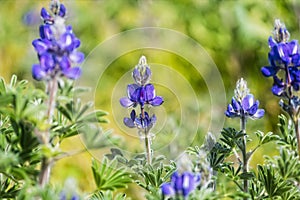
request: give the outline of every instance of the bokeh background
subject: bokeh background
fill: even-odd
[[[261,74],[260,69],[263,65],[268,65],[268,38],[272,32],[274,21],[277,17],[285,23],[291,35],[291,39],[300,39],[300,2],[296,0],[280,1],[267,0],[263,1],[243,0],[239,1],[195,0],[179,0],[175,1],[159,0],[109,0],[105,1],[87,0],[66,0],[62,1],[68,9],[68,18],[66,24],[72,25],[75,33],[82,43],[80,50],[89,55],[93,49],[116,34],[136,28],[149,27],[159,27],[174,30],[184,34],[193,39],[200,44],[212,59],[220,72],[227,96],[227,102],[230,101],[237,80],[242,77],[246,78],[250,90],[260,102],[260,106],[266,110],[266,116],[261,120],[253,121],[249,120],[248,126],[249,134],[258,129],[266,132],[271,131],[276,132],[277,116],[281,112],[278,105],[278,98],[273,96],[270,90],[273,80],[264,78]],[[149,63],[156,63],[169,66],[184,77],[195,93],[199,106],[189,103],[189,93],[185,100],[180,99],[166,88],[158,84],[156,89],[158,95],[165,95],[165,101],[163,109],[154,111],[164,118],[163,129],[157,129],[158,136],[154,142],[156,146],[167,143],[176,131],[176,137],[183,138],[182,142],[161,151],[167,155],[178,154],[178,150],[190,144],[201,145],[211,119],[209,92],[201,74],[195,73],[195,69],[189,62],[178,55],[169,52],[152,49],[134,51],[120,57],[110,64],[100,82],[95,86],[96,90],[94,95],[95,107],[109,112],[110,123],[103,129],[112,129],[113,133],[120,136],[124,142],[120,147],[131,152],[140,152],[143,148],[143,144],[139,142],[138,138],[133,136],[135,133],[123,129],[118,121],[129,113],[125,110],[117,114],[112,111],[112,91],[120,79],[136,65],[141,55],[146,55]],[[31,44],[32,40],[38,37],[38,27],[41,22],[39,15],[41,7],[48,7],[50,1],[24,0],[0,0],[0,75],[8,81],[12,74],[17,74],[20,79],[27,79],[42,88],[42,85],[34,81],[31,76],[31,66],[38,60]],[[97,151],[79,154],[60,161],[55,165],[51,182],[62,184],[70,177],[76,178],[81,191],[88,193],[95,189],[90,168],[91,157],[101,158],[103,152]],[[191,118],[200,116],[197,120],[199,124],[196,134],[189,123],[183,125],[180,123],[181,113],[176,109],[179,105],[180,101],[184,101],[185,109],[191,114]],[[262,156],[276,154],[276,146],[268,145],[255,154],[252,165],[263,162]],[[72,151],[85,147],[81,139],[77,137],[70,139],[63,144],[62,149]],[[92,73],[98,66],[96,60],[94,65],[88,66],[84,65],[88,70],[83,69],[84,73]],[[226,119],[224,126],[233,126],[238,128],[239,124],[231,119]],[[152,74],[156,76],[169,78],[167,74]],[[126,84],[123,92],[120,96],[126,96]],[[178,91],[186,89],[177,84]],[[226,103],[218,109],[226,110]],[[190,51],[191,56],[197,57],[194,52]],[[178,135],[178,126],[183,126]],[[132,198],[140,198],[136,196],[133,191]],[[85,80],[80,80],[83,85]],[[112,48],[118,48],[118,44]]]

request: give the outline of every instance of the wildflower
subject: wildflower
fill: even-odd
[[[162,104],[163,102],[163,98],[159,96],[156,96],[154,87],[152,84],[148,83],[151,77],[151,71],[148,65],[147,64],[145,56],[142,56],[139,61],[138,65],[136,65],[134,70],[133,71],[132,76],[136,83],[134,84],[129,84],[127,87],[127,97],[124,97],[120,99],[120,104],[124,107],[135,107],[139,105],[143,108],[145,104],[151,105],[154,106],[158,106]]]
[[[130,118],[124,118],[124,124],[130,128],[138,127],[136,128],[141,129],[146,129],[148,130],[152,128],[156,121],[156,116],[154,115],[153,114],[151,118],[147,112],[144,112],[144,116],[143,117],[141,113],[139,117],[136,117],[136,113],[135,110],[132,110],[130,116]]]
[[[299,91],[300,79],[300,73],[298,69],[300,65],[300,56],[299,45],[297,40],[288,41],[290,36],[290,35],[286,28],[284,24],[282,24],[279,19],[275,20],[275,25],[273,33],[274,36],[269,36],[269,43],[270,51],[268,55],[269,61],[270,66],[265,66],[261,68],[262,74],[266,77],[273,77],[274,82],[272,89],[273,94],[277,96],[285,96],[289,98],[290,94],[286,93],[287,88],[291,88],[295,91]],[[284,79],[279,78],[277,74],[279,71],[283,71],[285,75]]]
[[[178,172],[174,172],[171,177],[171,182],[162,184],[161,187],[162,194],[165,196],[168,196],[181,195],[185,198],[187,198],[190,193],[195,190],[198,185],[200,184],[201,178],[200,174],[196,174],[196,175],[190,172],[185,172],[180,175]]]
[[[40,26],[40,38],[34,40],[32,43],[38,55],[39,64],[34,64],[32,68],[32,75],[34,79],[39,80],[47,80],[57,76],[64,76],[70,79],[76,79],[80,77],[81,73],[81,69],[78,67],[72,67],[73,64],[80,64],[84,59],[84,54],[76,50],[80,45],[80,41],[75,35],[72,30],[72,26],[65,26],[64,21],[65,21],[66,9],[64,5],[57,2],[53,2],[51,8],[51,13],[47,12],[46,8],[42,8],[41,13],[41,17],[45,23]]]
[[[232,98],[231,103],[232,104],[229,104],[225,113],[226,116],[230,118],[238,117],[243,118],[247,118],[249,117],[253,119],[257,119],[263,117],[264,113],[264,109],[259,109],[259,101],[255,100],[253,95],[249,93],[249,89],[247,87],[247,82],[242,79],[241,79],[237,82],[237,86],[235,92],[236,96]]]
[[[143,108],[145,104],[146,104],[154,106],[158,106],[162,104],[163,102],[163,98],[159,96],[156,96],[154,87],[152,84],[148,84],[144,86],[140,86],[136,84],[129,84],[127,88],[127,95],[128,97],[121,98],[120,100],[120,104],[124,107],[135,107],[138,105],[142,106]]]

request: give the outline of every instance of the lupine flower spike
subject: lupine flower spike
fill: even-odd
[[[300,89],[300,72],[299,68],[300,64],[300,53],[298,41],[296,40],[289,41],[290,35],[284,24],[278,19],[275,21],[273,35],[269,37],[269,44],[270,50],[268,55],[269,59],[269,66],[265,66],[261,68],[262,74],[267,77],[273,77],[273,82],[272,91],[274,95],[281,97],[280,104],[279,104],[284,111],[287,112],[293,122],[298,145],[298,153],[300,156],[300,128],[299,123],[300,103],[300,99],[296,94]]]
[[[242,77],[237,83],[235,91],[235,95],[236,96],[232,97],[231,104],[229,104],[225,113],[227,117],[232,118],[236,117],[245,118],[257,119],[263,117],[264,113],[264,110],[258,108],[259,104],[259,101],[254,99],[253,95],[249,93],[249,89],[247,87],[247,83]]]
[[[38,55],[39,64],[34,64],[32,68],[32,74],[33,78],[39,81],[42,80],[48,80],[54,77],[58,77],[62,76],[66,77],[70,79],[77,79],[81,74],[81,70],[78,66],[73,68],[72,65],[80,64],[84,59],[84,54],[76,50],[80,45],[80,41],[75,35],[72,30],[72,26],[65,26],[66,9],[64,5],[59,3],[60,2],[54,1],[50,7],[51,9],[49,13],[45,8],[42,8],[41,13],[41,17],[44,23],[39,29],[40,34],[40,38],[34,40],[32,43]]]
[[[32,75],[35,80],[40,81],[45,81],[46,85],[46,91],[49,96],[46,102],[47,106],[46,117],[48,125],[52,124],[58,87],[58,82],[61,77],[65,77],[69,79],[76,79],[80,77],[81,73],[81,69],[78,66],[72,67],[84,61],[84,54],[76,50],[80,45],[80,41],[73,32],[71,26],[65,26],[65,19],[67,11],[64,5],[57,0],[52,0],[50,6],[50,13],[44,8],[42,8],[40,13],[43,23],[39,28],[40,38],[33,40],[32,45],[33,45],[38,57],[39,63],[32,66]],[[50,177],[51,165],[53,161],[45,157],[42,162],[39,180],[40,185],[43,186],[48,183]],[[50,141],[50,130],[42,131],[37,130],[36,134],[42,144],[48,146]]]
[[[133,71],[132,76],[135,82],[134,84],[129,84],[127,87],[127,97],[120,98],[120,104],[124,107],[128,108],[132,108],[132,110],[129,117],[124,117],[124,123],[127,127],[132,128],[137,128],[141,139],[145,139],[146,152],[148,161],[148,163],[151,163],[151,149],[150,147],[152,134],[151,136],[150,130],[154,125],[156,121],[156,116],[153,114],[151,117],[145,110],[145,106],[160,106],[163,102],[163,98],[160,96],[156,96],[155,87],[149,82],[151,78],[152,73],[147,63],[145,56],[142,56]],[[138,115],[135,110],[138,106],[140,108],[140,112]]]
[[[242,164],[243,168],[243,173],[248,173],[248,164],[250,157],[247,153],[247,142],[246,127],[246,123],[248,118],[253,119],[258,119],[263,117],[265,112],[264,109],[259,109],[259,101],[254,99],[254,97],[250,92],[250,91],[247,86],[247,82],[242,78],[241,79],[237,81],[236,86],[234,93],[235,94],[231,101],[231,104],[228,105],[226,110],[225,115],[230,118],[236,118],[236,117],[240,118],[240,125],[241,131],[244,135],[241,146],[243,147],[240,149],[242,153],[242,159],[240,159],[240,157],[234,148],[234,153],[241,164]],[[243,189],[246,194],[248,191],[248,181],[249,180],[245,179]]]

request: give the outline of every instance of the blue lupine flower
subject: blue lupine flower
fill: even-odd
[[[300,88],[300,73],[298,69],[300,65],[300,54],[299,45],[297,40],[293,40],[288,42],[290,36],[284,24],[279,21],[280,20],[275,20],[275,25],[273,33],[275,37],[269,36],[269,43],[270,51],[268,55],[269,61],[270,66],[265,66],[261,68],[262,74],[266,77],[273,77],[274,82],[272,89],[273,94],[277,96],[287,96],[286,88],[289,87],[298,92]],[[279,78],[277,74],[280,70],[284,71],[285,75],[284,80]]]
[[[225,115],[230,118],[238,117],[243,118],[247,118],[249,117],[253,119],[257,119],[263,117],[264,113],[264,109],[258,109],[259,105],[259,101],[254,99],[254,97],[250,92],[247,86],[247,82],[242,78],[237,81],[236,88],[234,91],[236,95],[232,98],[231,102],[232,103],[227,106],[227,111],[226,109]]]
[[[81,73],[81,69],[78,67],[72,67],[73,64],[80,64],[84,59],[84,54],[75,50],[80,46],[80,41],[74,34],[71,26],[64,26],[64,18],[66,13],[66,9],[63,4],[59,4],[59,7],[56,3],[56,7],[52,9],[52,15],[43,7],[41,11],[41,16],[44,21],[44,24],[40,26],[40,39],[35,39],[32,43],[38,55],[39,60],[39,64],[34,64],[32,68],[32,75],[34,79],[39,80],[47,80],[52,78],[56,76],[64,76],[70,79],[76,79],[80,77]]]
[[[144,116],[143,117],[141,113],[139,117],[136,117],[136,113],[135,110],[132,110],[130,116],[130,118],[125,117],[124,119],[124,123],[127,127],[132,128],[138,127],[136,128],[141,129],[146,129],[148,130],[152,128],[156,121],[156,116],[154,115],[153,114],[151,118],[147,112],[144,112]]]
[[[227,117],[231,118],[238,117],[249,117],[253,119],[257,119],[263,117],[265,112],[264,109],[258,109],[259,103],[259,102],[257,99],[255,102],[254,97],[252,94],[248,94],[241,100],[243,101],[237,101],[233,96],[231,103],[232,104],[229,104],[225,113]]]
[[[120,100],[120,104],[124,107],[135,107],[139,104],[142,108],[146,104],[154,106],[158,106],[162,104],[163,102],[163,98],[159,96],[156,96],[154,87],[152,84],[148,84],[144,86],[140,86],[136,84],[129,84],[127,88],[127,95],[128,97],[121,98]]]
[[[195,190],[200,183],[201,179],[201,175],[200,174],[196,174],[196,175],[190,172],[185,172],[180,175],[178,172],[174,172],[171,177],[171,182],[162,184],[161,187],[162,195],[167,196],[181,195],[185,198],[187,198],[190,193]]]

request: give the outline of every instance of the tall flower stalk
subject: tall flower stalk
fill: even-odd
[[[247,141],[246,126],[248,118],[253,119],[258,119],[264,116],[264,110],[259,108],[259,101],[254,99],[254,96],[250,92],[247,86],[247,82],[242,78],[236,83],[236,88],[234,92],[235,94],[232,99],[231,104],[228,105],[225,115],[230,118],[234,118],[236,117],[240,118],[240,129],[244,136],[243,137],[242,143],[239,147],[242,155],[242,160],[236,151],[235,153],[236,157],[242,165],[243,173],[246,174],[249,172],[248,169],[249,161],[252,153],[247,153]],[[243,191],[248,194],[248,180],[244,179],[243,187]]]
[[[289,41],[290,35],[284,24],[277,19],[274,24],[273,37],[271,35],[269,38],[269,43],[270,51],[268,55],[269,59],[269,66],[265,66],[261,68],[262,74],[266,77],[273,77],[274,82],[272,89],[273,94],[281,98],[280,105],[285,112],[289,115],[293,123],[294,127],[294,131],[297,139],[298,149],[298,155],[300,155],[300,139],[299,120],[300,104],[300,100],[296,93],[300,88],[300,72],[299,68],[300,64],[300,54],[298,41],[296,40]]]
[[[34,64],[32,68],[32,75],[35,80],[40,81],[44,81],[46,85],[46,90],[48,97],[46,104],[47,107],[46,116],[48,126],[50,126],[53,120],[54,112],[56,104],[56,98],[58,90],[58,81],[63,77],[70,79],[76,79],[80,77],[81,73],[81,69],[78,67],[72,67],[72,65],[81,63],[84,59],[84,54],[76,50],[80,45],[80,41],[74,34],[71,26],[65,26],[66,7],[57,0],[53,0],[50,4],[50,13],[44,8],[41,9],[41,16],[43,23],[39,28],[40,38],[34,40],[32,43],[38,56],[39,62],[38,64]],[[39,184],[43,186],[49,182],[51,167],[54,161],[50,158],[44,157],[42,161],[39,179]],[[50,133],[50,127],[45,131],[37,130],[37,135],[40,139],[41,144],[51,148]]]
[[[152,73],[147,63],[145,56],[142,56],[139,61],[138,66],[137,64],[132,73],[132,76],[135,82],[134,84],[129,84],[127,87],[127,97],[120,98],[120,104],[124,107],[128,108],[132,108],[132,110],[129,117],[124,117],[124,123],[127,127],[132,128],[137,128],[140,138],[145,141],[145,150],[148,164],[151,164],[152,156],[151,144],[153,135],[150,131],[154,125],[156,121],[156,116],[153,114],[151,117],[146,110],[148,106],[160,106],[163,102],[163,98],[159,96],[156,96],[155,89],[153,85],[149,83]],[[136,109],[139,113],[137,114]]]

